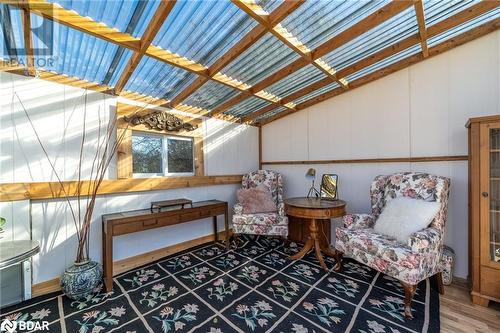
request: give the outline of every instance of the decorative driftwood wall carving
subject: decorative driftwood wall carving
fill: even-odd
[[[199,126],[185,122],[179,118],[170,113],[166,111],[151,111],[150,113],[130,116],[131,117],[125,116],[122,118],[132,126],[140,125],[144,125],[150,129],[155,130],[169,132],[178,132],[182,130],[189,131],[195,130]]]

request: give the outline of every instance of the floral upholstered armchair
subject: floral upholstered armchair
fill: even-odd
[[[239,234],[249,234],[275,236],[287,237],[288,233],[288,218],[285,213],[283,199],[283,183],[281,174],[270,170],[260,170],[243,175],[242,184],[242,189],[254,188],[260,186],[265,186],[271,193],[273,199],[276,203],[277,211],[268,213],[244,214],[243,208],[239,203],[234,206],[234,214],[232,219],[233,231],[236,236]]]
[[[335,270],[339,272],[342,268],[342,254],[352,258],[400,281],[404,287],[405,293],[404,311],[407,318],[412,318],[411,302],[419,282],[436,274],[439,290],[442,294],[442,280],[441,273],[443,269],[442,255],[444,231],[447,215],[450,182],[448,178],[422,173],[398,173],[393,175],[383,176],[377,176],[372,183],[370,191],[372,210],[372,214],[357,214],[347,215],[343,217],[344,227],[336,229],[336,237],[337,263]],[[375,232],[373,228],[374,224],[388,202],[397,197],[407,197],[440,203],[439,210],[428,227],[412,234],[406,244],[402,243],[395,239]]]

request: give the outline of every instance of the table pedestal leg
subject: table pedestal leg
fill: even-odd
[[[316,219],[311,219],[309,227],[310,231],[309,237],[303,247],[301,251],[294,255],[289,257],[290,260],[296,260],[300,259],[312,249],[314,249],[317,258],[322,268],[326,271],[328,271],[328,268],[325,263],[321,252],[322,250],[326,252],[327,255],[329,255],[329,249],[322,249],[318,237],[318,229]]]

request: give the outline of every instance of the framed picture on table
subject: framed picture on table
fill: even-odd
[[[335,200],[337,199],[338,191],[338,175],[336,174],[323,174],[320,189],[320,198],[324,200]]]

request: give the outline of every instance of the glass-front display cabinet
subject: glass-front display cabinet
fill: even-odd
[[[469,130],[469,255],[470,259],[469,270],[469,276],[472,288],[472,299],[475,304],[487,306],[490,300],[500,301],[500,115],[486,117],[472,118],[468,121],[467,126]]]

